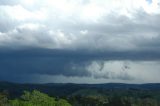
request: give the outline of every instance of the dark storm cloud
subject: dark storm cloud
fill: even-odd
[[[86,76],[84,77],[91,76],[93,72],[90,72],[85,68],[93,62],[91,61],[102,61],[100,65],[99,63],[100,68],[99,71],[101,71],[104,67],[104,63],[102,62],[113,60],[129,60],[134,61],[155,60],[159,60],[160,58],[159,52],[108,52],[94,52],[78,51],[58,50],[42,49],[32,48],[34,49],[15,50],[1,49],[0,52],[0,67],[1,69],[0,74],[4,76],[5,78],[5,75],[11,76],[30,75],[59,75],[70,76],[75,77],[75,76],[79,77]],[[111,77],[106,74],[107,75],[96,75],[93,77],[98,78],[108,78],[114,79],[116,78],[125,80],[126,79],[128,80],[132,77],[126,73],[122,74],[120,74],[116,76]],[[123,67],[127,67],[129,66],[125,66]],[[2,76],[1,79],[3,78]]]
[[[59,55],[59,51],[52,51],[47,50],[47,52],[42,50],[31,50],[27,51],[25,50],[20,51],[13,51],[1,52],[1,57],[0,55],[1,60],[0,62],[1,70],[6,73],[6,72],[10,73],[13,72],[17,74],[47,74],[56,75],[75,76],[80,76],[87,75],[89,74],[85,71],[87,70],[80,70],[79,72],[78,66],[76,70],[71,68],[77,64],[83,65],[80,56],[79,59],[75,59],[76,57],[71,54],[67,55],[65,51],[60,52],[60,54]]]

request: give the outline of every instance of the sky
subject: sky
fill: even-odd
[[[110,82],[123,83],[160,83],[160,24],[160,0],[0,0],[0,81],[9,81],[23,83],[106,83]]]

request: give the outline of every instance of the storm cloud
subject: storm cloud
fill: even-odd
[[[115,81],[118,82],[131,82],[135,83],[140,82],[158,82],[160,79],[153,77],[160,73],[158,70],[160,70],[159,64],[160,56],[160,25],[159,27],[160,19],[160,0],[118,0],[99,0],[58,0],[15,0],[17,1],[9,0],[1,0],[0,3],[0,79],[5,80],[23,82],[32,82],[33,80],[39,82],[54,82],[58,76],[63,77],[62,79],[74,82],[73,79],[80,79],[77,82],[86,80],[90,83]],[[141,77],[140,72],[145,77]],[[60,80],[58,81],[62,82],[64,81]]]
[[[1,61],[0,60],[1,68],[1,79],[5,80],[8,75],[11,76],[6,79],[13,81],[18,81],[21,79],[22,82],[31,81],[29,82],[40,80],[39,76],[64,76],[69,78],[73,77],[74,78],[78,77],[79,78],[92,77],[90,78],[98,79],[115,80],[132,81],[142,77],[138,74],[143,73],[145,77],[147,73],[151,73],[155,71],[157,76],[158,69],[159,70],[160,69],[159,64],[159,58],[160,60],[159,52],[133,52],[97,52],[79,51],[63,50],[59,50],[36,48],[28,48],[18,50],[12,49],[1,49],[0,53],[0,57]],[[48,79],[47,81],[41,81],[44,82],[52,82]],[[151,68],[155,68],[152,72]],[[154,76],[151,78],[155,78],[155,74]],[[159,78],[158,75],[157,78]],[[147,67],[149,66],[150,68]],[[139,70],[142,69],[144,70]],[[145,78],[146,79],[149,77]]]

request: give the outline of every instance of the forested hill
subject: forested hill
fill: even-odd
[[[69,83],[65,84],[59,83],[37,84],[22,84],[7,82],[2,82],[1,80],[0,84],[0,106],[1,106],[1,104],[9,104],[26,103],[34,102],[31,98],[29,102],[28,99],[24,100],[23,97],[28,95],[29,94],[34,97],[36,94],[45,96],[47,102],[51,103],[62,104],[57,106],[160,106],[160,84],[156,83],[152,84],[153,83],[145,84],[130,84],[116,83],[96,84],[75,84]],[[36,97],[40,98],[42,97],[40,96],[36,96]],[[12,105],[15,106],[22,106],[20,105]],[[50,102],[48,100],[52,99],[52,101]],[[18,102],[16,98],[20,98],[18,100]],[[42,105],[38,105],[36,106],[40,106]],[[51,106],[53,105],[49,105],[47,106]]]
[[[160,83],[154,83],[138,84],[133,84],[117,83],[112,83],[96,84],[83,84],[67,83],[51,83],[39,84],[23,83],[25,84],[19,83],[14,83],[10,82],[0,81],[0,89],[9,89],[10,87],[12,88],[17,87],[22,89],[22,88],[26,89],[30,88],[31,89],[38,88],[36,89],[43,88],[60,88],[64,89],[63,88],[67,89],[68,87],[77,88],[91,88],[100,89],[98,88],[105,89],[127,89],[125,90],[129,89],[150,90],[160,90]]]
[[[61,83],[57,83],[39,84],[20,84],[16,83],[6,82],[1,81],[0,84],[0,91],[4,91],[5,90],[9,92],[11,96],[18,96],[22,94],[24,90],[30,91],[35,90],[35,89],[43,92],[48,94],[52,96],[66,96],[80,93],[81,91],[81,94],[85,93],[85,95],[89,93],[87,92],[90,92],[90,94],[94,94],[95,92],[99,94],[101,94],[99,93],[106,94],[103,92],[109,92],[113,91],[117,92],[128,91],[141,91],[145,92],[152,91],[160,91],[160,83],[156,83],[140,84],[133,84],[115,83],[97,84],[79,84],[67,83],[65,84]]]

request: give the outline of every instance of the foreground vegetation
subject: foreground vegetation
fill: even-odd
[[[120,96],[109,96],[111,97],[97,95],[91,96],[86,96],[74,95],[70,97],[68,97],[68,100],[51,97],[46,94],[39,92],[41,91],[33,90],[32,92],[24,91],[24,93],[21,97],[9,100],[7,97],[8,93],[6,92],[0,93],[0,106],[160,106],[160,102],[158,100],[150,98],[138,98],[130,97],[124,96],[126,97]]]
[[[51,97],[46,94],[40,92],[36,90],[35,90],[31,92],[25,91],[24,90],[24,94],[19,98],[18,98],[12,100],[8,100],[5,93],[1,93],[0,96],[0,106],[72,106],[64,99],[57,99],[53,97]]]
[[[145,84],[141,85],[133,84],[99,84],[95,85],[79,84],[19,84],[9,83],[3,82],[5,83],[0,83],[0,106],[160,106],[160,84]]]
[[[87,97],[76,97],[72,98],[72,105],[75,106],[160,106],[160,104],[157,100],[149,98],[142,99],[138,98],[136,99],[132,97],[107,97],[109,98],[105,97],[89,96]]]

